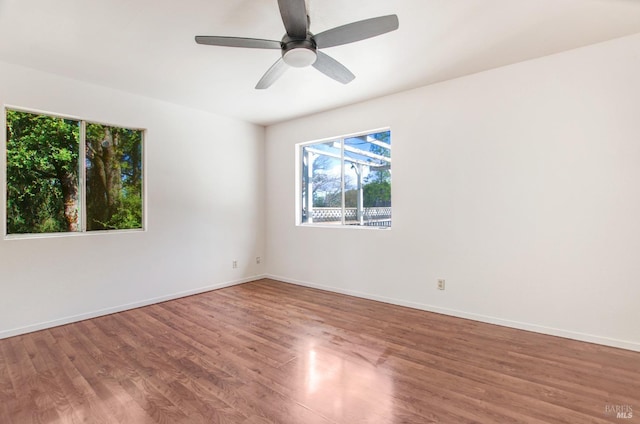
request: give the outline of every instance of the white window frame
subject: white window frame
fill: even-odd
[[[345,172],[344,168],[345,158],[345,139],[357,137],[384,132],[392,132],[390,127],[384,127],[376,129],[369,130],[305,142],[296,144],[295,147],[295,174],[296,172],[295,184],[296,198],[295,205],[296,209],[295,216],[295,226],[306,227],[337,228],[350,229],[377,230],[391,230],[392,226],[392,220],[391,218],[389,226],[374,226],[358,224],[348,224],[346,220],[345,183]],[[303,164],[305,147],[318,144],[326,143],[328,142],[340,142],[340,156],[327,155],[340,160],[341,164],[340,188],[341,192],[341,221],[337,223],[307,222],[303,222]],[[307,202],[313,202],[313,196],[309,193],[307,197]],[[391,198],[393,198],[393,184],[391,184]],[[389,158],[384,158],[391,164],[393,159]],[[382,146],[391,150],[391,144],[388,146]],[[312,170],[312,166],[308,166],[308,171]],[[307,205],[307,214],[310,208]]]
[[[3,189],[2,198],[3,202],[0,217],[3,221],[3,238],[7,240],[39,238],[90,236],[101,234],[106,234],[136,232],[147,232],[147,175],[146,150],[147,130],[143,128],[107,123],[102,121],[87,119],[75,116],[5,104],[2,108],[2,117],[0,117],[0,125],[3,129],[0,139],[0,148],[2,152],[0,162],[1,182]],[[81,206],[79,212],[80,230],[72,232],[30,233],[9,234],[7,223],[7,149],[6,122],[7,110],[36,114],[76,121],[80,122],[78,170],[78,202]],[[87,213],[86,208],[86,153],[85,149],[86,139],[86,127],[87,123],[133,130],[141,132],[142,193],[141,228],[98,230],[87,231],[86,226]]]

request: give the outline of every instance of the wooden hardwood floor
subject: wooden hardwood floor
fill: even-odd
[[[640,423],[640,353],[600,346],[444,316],[266,280],[250,283],[12,338],[0,340],[0,423],[237,423],[241,424],[388,423]],[[633,418],[615,417],[620,411]]]

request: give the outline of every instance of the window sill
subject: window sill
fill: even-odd
[[[349,230],[381,230],[390,231],[393,227],[373,226],[347,225],[326,223],[327,224],[319,223],[299,223],[295,226],[299,227],[316,228],[344,229]]]

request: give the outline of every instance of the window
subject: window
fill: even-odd
[[[74,232],[106,230],[141,229],[143,220],[143,184],[142,153],[143,131],[99,124],[68,118],[6,109],[6,182],[6,234],[30,234]]]
[[[300,214],[299,222],[303,224],[314,224],[391,227],[391,134],[389,130],[376,132],[299,145],[301,166]]]

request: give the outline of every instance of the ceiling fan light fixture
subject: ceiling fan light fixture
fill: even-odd
[[[284,52],[283,57],[284,62],[288,65],[294,67],[301,68],[313,65],[317,59],[317,55],[315,51],[309,48],[303,47],[297,47]]]

